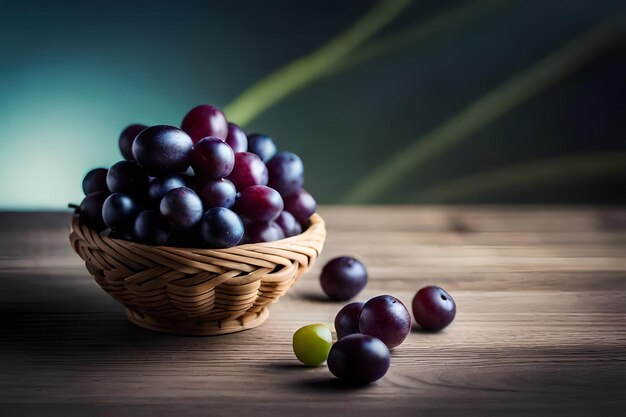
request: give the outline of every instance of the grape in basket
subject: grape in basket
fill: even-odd
[[[117,142],[124,160],[110,167],[93,170],[82,180],[86,196],[73,217],[70,238],[72,245],[98,283],[126,307],[128,319],[140,326],[163,332],[200,335],[223,334],[255,327],[267,318],[269,305],[283,295],[311,265],[321,251],[325,237],[324,221],[315,213],[316,205],[314,198],[304,190],[304,166],[301,159],[293,153],[278,150],[274,141],[267,135],[254,135],[249,139],[241,128],[228,120],[217,107],[201,104],[187,113],[180,128],[166,125],[146,126],[137,123],[124,129]]]

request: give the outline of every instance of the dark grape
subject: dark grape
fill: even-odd
[[[270,242],[282,239],[284,238],[284,234],[281,228],[274,222],[247,222],[245,225],[245,235],[244,239],[246,243]]]
[[[337,314],[334,321],[334,324],[338,340],[350,334],[359,333],[359,318],[364,302],[354,302],[348,304],[341,309]]]
[[[301,159],[293,153],[284,151],[278,153],[267,163],[268,175],[269,180],[268,185],[276,190],[283,196],[287,196],[300,189],[304,182],[304,166]]]
[[[266,164],[276,154],[277,150],[276,146],[272,138],[266,135],[256,133],[258,134],[254,134],[248,135],[248,152],[258,155],[261,160]]]
[[[283,210],[280,214],[274,221],[280,226],[284,233],[286,237],[290,237],[298,235],[302,233],[302,229],[300,224],[296,220],[291,213]]]
[[[411,329],[411,317],[408,311],[402,302],[394,297],[389,295],[382,295],[373,298],[366,302],[362,309],[359,319],[359,326],[361,333],[376,337],[385,343],[389,349],[396,347],[405,340]]]
[[[148,197],[152,204],[159,204],[165,193],[172,189],[182,187],[189,187],[188,181],[188,177],[179,174],[169,175],[170,176],[152,178],[148,186]]]
[[[230,208],[234,205],[237,192],[235,186],[231,181],[224,179],[211,179],[207,180],[199,180],[197,183],[195,188],[198,195],[202,201],[205,208],[221,207]]]
[[[102,207],[109,194],[106,192],[94,192],[96,193],[91,193],[84,197],[78,209],[79,217],[80,222],[92,228],[98,232],[105,230],[106,226],[102,217]]]
[[[130,195],[144,195],[148,184],[148,176],[143,169],[133,162],[125,161],[119,161],[109,169],[106,178],[107,186],[111,193],[122,193]]]
[[[283,201],[279,193],[273,189],[263,185],[256,185],[245,188],[241,193],[235,204],[235,211],[248,220],[258,222],[268,222],[277,218],[283,209]]]
[[[235,162],[234,153],[231,147],[219,138],[213,137],[206,137],[197,142],[194,147],[192,154],[192,165],[195,175],[202,178],[213,179],[217,179],[226,177],[232,172]]]
[[[120,135],[119,140],[119,146],[121,153],[125,159],[129,161],[133,161],[134,157],[132,151],[132,145],[135,139],[140,132],[144,130],[147,126],[140,124],[132,124],[124,129]]]
[[[428,286],[419,290],[414,297],[412,303],[412,308],[414,316],[417,322],[424,330],[437,331],[442,329],[449,325],[454,319],[456,314],[456,303],[449,293],[437,286]]]
[[[367,384],[375,381],[383,377],[389,369],[390,361],[390,352],[386,345],[380,340],[371,336],[357,333],[346,336],[337,341],[332,347],[328,356],[327,362],[329,370],[338,378],[350,384]]]
[[[139,210],[135,201],[128,195],[120,193],[113,193],[104,202],[102,209],[102,216],[106,225],[112,229],[118,231],[131,231]]]
[[[134,237],[137,242],[149,245],[160,246],[164,245],[169,238],[171,231],[171,226],[163,219],[158,211],[152,210],[144,210],[136,218],[134,225]]]
[[[87,195],[96,192],[104,192],[109,193],[109,190],[107,186],[106,179],[108,170],[104,168],[97,168],[88,172],[85,176],[82,183],[82,188],[85,195]]]
[[[231,173],[227,178],[232,181],[238,191],[241,191],[250,186],[257,185],[267,185],[268,181],[268,174],[266,166],[257,155],[247,152],[240,152],[235,154],[235,165]]]
[[[203,209],[202,202],[196,193],[192,190],[186,187],[181,187],[170,190],[166,193],[160,203],[160,214],[177,229],[187,229],[191,228],[199,222],[203,213]]]
[[[360,262],[352,257],[343,256],[332,259],[325,265],[320,276],[320,281],[322,289],[331,300],[340,301],[344,301],[352,298],[358,294],[365,286],[367,282],[367,272],[365,266]]]
[[[309,225],[310,217],[316,210],[316,200],[306,190],[301,189],[284,198],[284,208],[292,214],[304,228]]]
[[[188,112],[182,122],[181,127],[192,139],[195,144],[201,139],[210,136],[214,136],[222,140],[226,140],[228,133],[228,123],[224,114],[216,107],[209,105],[199,105]]]
[[[184,173],[190,165],[193,147],[193,143],[190,137],[184,131],[172,126],[162,125],[158,125],[147,128],[138,135],[133,144],[133,154],[138,164],[145,168],[150,175],[157,176],[179,173]]]
[[[247,137],[244,131],[237,125],[233,123],[228,123],[228,133],[225,142],[232,148],[235,153],[240,152],[246,152],[248,147],[248,142]]]
[[[206,243],[212,248],[226,248],[236,246],[242,240],[244,233],[244,226],[242,221],[236,213],[224,207],[218,207],[208,210],[202,217],[200,225],[201,234]]]

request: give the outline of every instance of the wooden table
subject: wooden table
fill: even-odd
[[[220,337],[198,338],[163,335],[137,328],[126,321],[122,308],[97,287],[67,243],[68,213],[0,213],[0,305],[3,311],[0,344],[0,416],[84,416],[177,415],[274,416],[519,415],[626,415],[626,209],[426,207],[324,207],[320,212],[327,221],[328,237],[324,253],[313,268],[285,297],[272,307],[269,320],[257,329]],[[426,284],[439,284],[453,294],[459,307],[456,321],[441,334],[427,334],[415,329],[403,345],[393,351],[391,369],[383,380],[363,388],[345,388],[324,368],[300,367],[291,350],[291,334],[300,326],[315,322],[330,322],[343,304],[324,301],[318,282],[319,271],[327,260],[341,254],[355,255],[366,263],[371,279],[360,300],[383,293],[393,294],[408,304],[415,291]]]

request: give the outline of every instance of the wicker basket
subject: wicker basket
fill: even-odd
[[[186,335],[215,335],[235,332],[255,327],[267,320],[269,304],[278,300],[312,264],[322,249],[326,234],[324,221],[319,215],[313,214],[309,228],[300,235],[273,242],[242,245],[226,249],[186,249],[171,247],[155,247],[102,236],[79,222],[74,214],[70,231],[70,242],[74,250],[85,262],[86,267],[100,286],[114,298],[125,306],[128,319],[138,326],[162,332]]]

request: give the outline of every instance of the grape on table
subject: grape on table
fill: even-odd
[[[360,333],[359,322],[360,314],[365,303],[363,302],[353,302],[344,306],[337,314],[334,320],[334,324],[338,340],[350,334]]]
[[[412,323],[410,314],[402,302],[396,298],[390,295],[381,295],[368,300],[362,308],[359,318],[359,328],[361,333],[376,337],[386,344],[389,349],[399,346],[406,338],[411,330]]]
[[[358,333],[349,335],[337,341],[332,347],[329,353],[327,361],[330,372],[340,379],[348,383],[358,385],[367,384],[375,381],[383,377],[388,371],[390,364],[390,352],[386,345],[380,340],[375,337]]]
[[[412,310],[417,323],[425,330],[434,331],[439,331],[446,327],[454,320],[456,313],[456,303],[450,294],[439,286],[428,286],[419,290],[415,295],[412,301]]]
[[[367,280],[367,272],[365,266],[355,258],[347,256],[343,256],[332,259],[325,265],[320,276],[320,283],[322,288],[325,293],[331,300],[340,301],[348,300],[354,297],[366,286]]]

